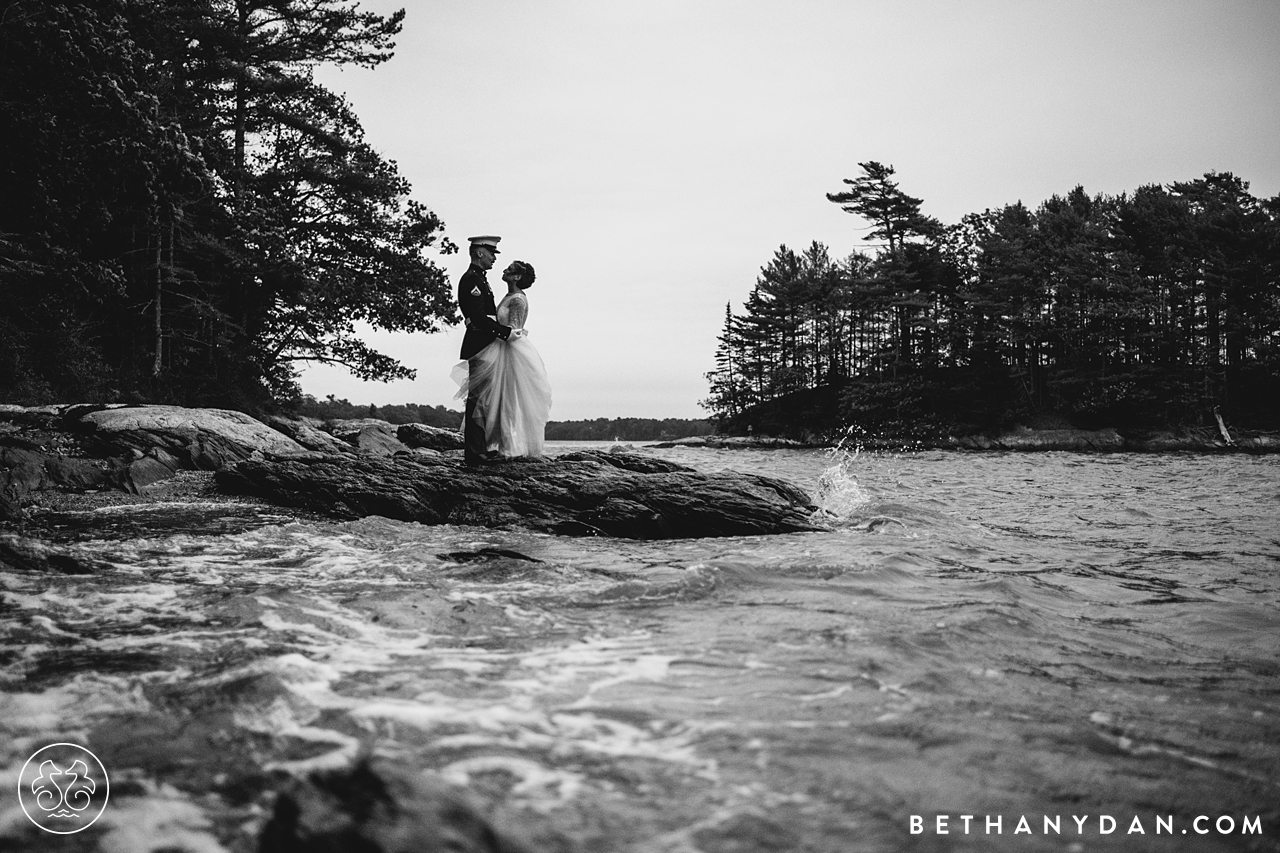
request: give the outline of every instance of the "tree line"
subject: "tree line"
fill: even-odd
[[[320,64],[372,68],[390,59],[405,14],[376,15],[342,0],[0,0],[0,197],[0,397],[16,402],[39,403],[75,399],[141,400],[252,409],[297,396],[297,368],[308,361],[341,364],[365,379],[407,378],[413,371],[358,339],[357,323],[398,331],[433,332],[456,317],[449,282],[433,258],[455,251],[435,213],[411,198],[408,182],[367,143],[359,120],[343,97],[317,83],[312,73]]]
[[[553,420],[546,425],[545,436],[546,440],[581,441],[589,440],[598,441],[659,441],[713,434],[715,428],[708,420],[668,418],[664,419],[640,418],[599,418],[594,419],[558,422]]]
[[[440,405],[429,405],[412,403],[375,405],[354,404],[345,398],[337,399],[332,393],[319,400],[310,394],[301,394],[290,407],[293,414],[322,421],[348,420],[370,418],[382,420],[394,424],[420,423],[443,428],[457,429],[462,421],[462,412]]]
[[[658,441],[713,434],[713,424],[705,419],[597,418],[571,421],[551,421],[546,425],[545,439],[555,441]],[[375,418],[395,424],[418,423],[449,429],[460,429],[463,412],[441,405],[432,406],[412,403],[375,405],[354,404],[344,398],[338,399],[331,394],[322,399],[303,393],[291,407],[295,414],[323,421]]]
[[[838,260],[818,241],[798,252],[782,245],[761,271],[740,313],[727,306],[705,406],[724,427],[741,429],[764,412],[785,427],[785,398],[821,402],[807,410],[836,424],[871,423],[899,430],[923,425],[935,430],[991,429],[1051,412],[1066,415],[1075,425],[1157,426],[1199,424],[1217,407],[1244,425],[1280,426],[1280,198],[1259,199],[1232,173],[1210,173],[1192,181],[1142,186],[1131,193],[1089,195],[1081,186],[1029,209],[1020,202],[966,216],[949,227],[921,213],[922,200],[900,190],[892,167],[871,161],[827,199],[866,221],[872,248]]]

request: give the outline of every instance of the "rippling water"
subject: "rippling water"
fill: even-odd
[[[123,507],[70,519],[64,536],[114,566],[109,573],[73,578],[0,572],[4,642],[0,650],[0,784],[9,792],[27,755],[52,740],[88,742],[113,774],[113,798],[93,836],[100,849],[250,850],[269,803],[261,790],[261,768],[295,771],[344,765],[366,751],[467,787],[492,814],[543,849],[595,851],[1280,850],[1280,456],[768,452],[689,449],[650,451],[704,470],[738,469],[788,478],[819,497],[829,532],[652,543],[407,524],[372,517],[352,524],[209,507]],[[0,838],[22,838],[23,817],[8,794],[0,796]],[[1044,816],[1060,818],[1061,833],[1043,830]]]

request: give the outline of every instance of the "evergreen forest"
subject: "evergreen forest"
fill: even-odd
[[[713,423],[704,419],[690,419],[668,418],[623,418],[603,418],[569,421],[551,421],[546,425],[545,436],[546,440],[579,441],[662,441],[709,435],[714,432]]]
[[[0,398],[7,402],[142,401],[259,410],[304,402],[296,382],[300,365],[341,364],[363,379],[409,378],[414,372],[361,340],[361,327],[428,334],[457,321],[452,288],[437,261],[458,249],[395,166],[372,149],[350,104],[315,80],[319,65],[372,69],[391,58],[405,13],[373,14],[346,0],[0,0]],[[819,242],[798,251],[782,245],[764,266],[740,311],[727,306],[705,405],[721,431],[811,436],[855,425],[905,435],[993,431],[1019,422],[1143,428],[1203,425],[1217,413],[1239,428],[1280,429],[1280,198],[1258,199],[1229,171],[1110,196],[1074,189],[1031,208],[1017,202],[945,225],[921,212],[923,202],[899,189],[893,167],[872,161],[826,198],[865,224],[867,248],[837,259]]]
[[[456,251],[436,214],[414,199],[396,166],[373,150],[348,102],[313,79],[320,64],[372,69],[390,58],[405,13],[380,16],[339,0],[0,0],[0,287],[0,399],[25,404],[94,400],[148,401],[257,410],[297,397],[296,372],[306,362],[339,363],[366,380],[412,377],[412,371],[359,339],[358,323],[392,331],[431,332],[456,319],[451,286],[433,258]]]
[[[1142,186],[1130,193],[1089,195],[1081,186],[1029,208],[1020,202],[973,214],[948,227],[921,212],[922,201],[900,189],[892,166],[870,161],[826,199],[862,220],[868,248],[837,259],[818,241],[799,252],[782,245],[761,269],[740,313],[727,307],[704,403],[723,432],[754,432],[812,438],[854,428],[907,439],[995,432],[1016,425],[1155,430],[1211,426],[1216,414],[1240,429],[1280,429],[1280,198],[1256,199],[1245,182],[1231,173],[1210,173],[1192,181]]]

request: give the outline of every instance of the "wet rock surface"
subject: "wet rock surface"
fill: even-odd
[[[464,446],[462,435],[456,430],[451,430],[419,423],[400,425],[397,430],[397,438],[408,447],[418,449],[426,449],[438,451],[462,450]]]
[[[261,832],[259,850],[275,853],[523,853],[534,849],[499,831],[461,791],[425,773],[412,773],[385,763],[361,762],[349,769],[319,773],[285,786],[276,796],[273,814]]]
[[[318,425],[303,419],[272,418],[270,426],[238,412],[158,406],[82,406],[0,410],[0,520],[24,521],[37,493],[126,493],[142,497],[164,494],[180,473],[214,470],[219,496],[251,496],[274,504],[346,519],[377,515],[399,520],[525,529],[579,536],[603,535],[647,539],[766,534],[810,530],[811,498],[789,484],[765,477],[728,473],[709,475],[642,453],[573,453],[554,458],[505,460],[479,469],[463,466],[458,432],[419,424],[397,426],[373,418]]]
[[[576,536],[604,535],[638,539],[662,539],[785,533],[816,529],[809,518],[814,506],[808,495],[784,481],[762,476],[736,473],[702,474],[690,468],[641,454],[580,452],[549,459],[516,459],[471,469],[454,458],[402,454],[389,459],[324,456],[249,460],[231,465],[214,476],[220,490],[340,517],[380,516],[429,524],[466,524],[497,528],[519,528]]]
[[[78,420],[95,439],[115,451],[134,451],[140,455],[158,447],[185,463],[184,467],[214,470],[229,462],[247,458],[255,452],[286,454],[303,452],[304,448],[286,435],[243,413],[218,409],[191,409],[169,406],[143,406],[106,409],[87,413]]]
[[[355,451],[352,446],[304,419],[288,418],[276,416],[267,418],[266,423],[274,429],[278,430],[291,438],[307,450],[332,453],[349,453]]]
[[[264,453],[285,454],[308,452],[305,447],[283,433],[239,412],[213,409],[188,409],[168,406],[74,405],[31,407],[0,406],[0,520],[21,521],[24,508],[38,492],[122,491],[136,495],[146,494],[181,471],[215,469],[229,462]]]
[[[345,442],[359,454],[374,456],[390,456],[409,449],[407,445],[400,441],[395,427],[390,423],[373,419],[363,419],[334,423],[331,428],[335,438]]]

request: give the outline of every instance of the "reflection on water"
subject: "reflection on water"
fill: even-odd
[[[345,524],[222,506],[122,509],[67,520],[62,534],[114,568],[79,578],[0,573],[5,642],[0,655],[0,765],[12,780],[31,751],[55,739],[87,741],[121,781],[94,844],[120,847],[146,823],[150,849],[248,850],[265,814],[264,775],[343,765],[366,751],[465,786],[547,849],[636,851],[843,850],[1269,850],[1280,836],[1280,459],[1239,456],[764,452],[672,448],[661,455],[709,471],[733,468],[788,478],[816,495],[829,531],[773,537],[640,542],[414,525],[373,518]],[[1235,835],[1180,833],[1200,815],[1235,817]],[[0,837],[19,837],[23,817],[0,813]],[[1239,835],[1243,817],[1261,816],[1262,836]],[[1041,832],[1042,816],[1062,815],[1062,835]],[[954,833],[932,832],[937,814],[953,815]],[[985,815],[1004,816],[1000,835],[980,829]],[[960,832],[960,814],[979,815],[972,835]],[[1114,816],[1120,829],[1100,835],[1099,815]],[[924,815],[931,831],[911,834],[911,815]],[[1156,836],[1156,817],[1172,819],[1173,833]],[[1035,832],[1013,833],[1024,814]],[[1080,835],[1070,816],[1088,816]]]

